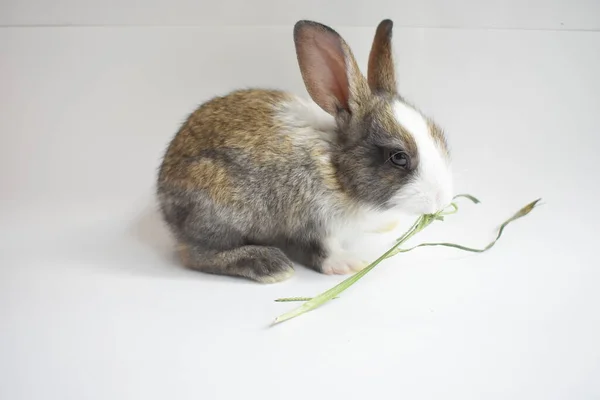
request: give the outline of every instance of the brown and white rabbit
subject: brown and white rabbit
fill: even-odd
[[[157,193],[164,218],[178,241],[181,258],[186,267],[209,273],[244,277],[266,283],[284,280],[293,274],[293,260],[326,274],[344,274],[360,270],[367,264],[344,248],[344,235],[360,235],[364,228],[383,223],[397,212],[413,214],[432,213],[447,205],[453,196],[448,146],[442,130],[403,99],[397,92],[391,45],[392,21],[384,19],[377,28],[368,63],[368,79],[362,75],[347,43],[331,28],[312,21],[298,21],[294,29],[294,38],[301,74],[313,102],[285,92],[259,89],[241,90],[208,101],[192,113],[169,145],[159,172]]]

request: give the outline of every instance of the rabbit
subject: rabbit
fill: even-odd
[[[350,252],[344,245],[346,238],[390,223],[399,215],[416,215],[435,212],[451,202],[453,189],[449,147],[443,129],[398,95],[392,51],[392,21],[386,18],[377,27],[368,60],[367,78],[362,75],[350,47],[335,30],[318,22],[302,20],[294,24],[293,37],[301,76],[311,100],[286,92],[267,89],[240,89],[208,100],[189,116],[166,149],[158,174],[157,196],[163,218],[176,239],[178,252],[184,266],[205,273],[240,277],[263,283],[281,282],[293,275],[295,263],[325,274],[352,274],[368,265],[364,259]]]

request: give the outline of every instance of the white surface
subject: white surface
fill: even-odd
[[[376,0],[364,1],[328,0],[325,7],[322,0],[231,0],[209,1],[187,0],[69,0],[4,0],[0,6],[0,25],[192,25],[233,26],[290,25],[303,18],[318,20],[336,26],[371,26],[381,18],[392,18],[397,26],[522,29],[600,30],[600,2],[596,0],[441,0]]]
[[[153,184],[161,153],[185,116],[201,101],[239,86],[267,85],[303,93],[289,28],[5,28],[0,31],[0,389],[0,399],[306,399],[310,398],[381,399],[592,399],[600,397],[600,356],[599,271],[596,250],[600,220],[597,213],[600,83],[600,33],[475,30],[396,29],[395,42],[402,93],[440,121],[449,134],[454,153],[458,191],[474,193],[485,202],[478,207],[463,203],[459,214],[426,230],[417,240],[446,239],[476,245],[489,241],[497,224],[528,201],[543,196],[545,205],[507,229],[506,235],[493,251],[479,256],[439,249],[417,250],[380,266],[336,302],[272,329],[267,327],[274,317],[294,306],[272,302],[276,297],[317,294],[343,278],[318,275],[301,267],[289,282],[268,286],[182,270],[173,257],[169,238],[154,210]],[[373,29],[341,28],[364,67]]]

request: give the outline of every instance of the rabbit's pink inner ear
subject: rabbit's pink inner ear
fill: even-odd
[[[334,115],[338,108],[348,109],[349,105],[350,88],[344,50],[339,34],[318,25],[309,24],[298,28],[296,32],[296,50],[301,73],[306,87],[313,100],[328,113]]]
[[[393,22],[390,20],[384,20],[378,25],[369,56],[367,77],[369,86],[373,92],[384,92],[396,95],[397,87],[394,66],[392,47],[392,34]]]

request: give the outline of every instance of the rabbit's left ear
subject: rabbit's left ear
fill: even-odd
[[[294,31],[294,38],[299,65],[305,85],[312,99],[325,111],[334,116],[343,111],[347,111],[351,114],[357,111],[362,103],[369,99],[371,94],[366,80],[360,71],[352,52],[344,40],[336,31],[325,25],[311,21],[302,20],[296,23]]]
[[[373,93],[379,93],[396,94],[397,90],[392,49],[392,34],[393,22],[387,18],[378,25],[371,49],[368,64],[368,83]]]

